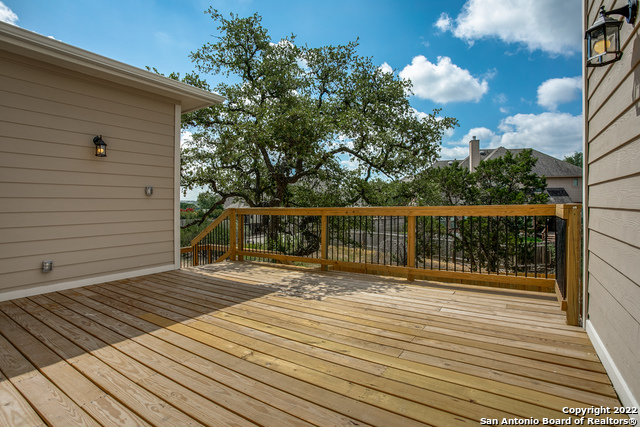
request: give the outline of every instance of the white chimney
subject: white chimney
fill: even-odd
[[[480,161],[479,143],[480,141],[476,139],[476,136],[473,136],[471,141],[469,141],[469,171],[473,173],[478,165],[479,165]]]

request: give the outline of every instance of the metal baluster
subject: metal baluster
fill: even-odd
[[[533,216],[533,227],[534,249],[534,277],[536,278],[538,277],[537,272],[538,267],[537,246],[537,216]]]

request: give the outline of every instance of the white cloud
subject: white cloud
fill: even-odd
[[[468,156],[468,146],[461,146],[447,147],[443,146],[440,150],[440,160],[457,160],[461,161]]]
[[[468,143],[474,136],[480,141],[480,148],[496,148],[500,146],[507,148],[531,148],[560,159],[582,149],[583,119],[581,115],[576,116],[566,113],[547,112],[540,114],[517,114],[506,118],[501,121],[496,132],[484,127],[474,128],[468,131],[462,139],[442,148],[441,159],[465,159],[468,155]]]
[[[192,132],[184,130],[181,130],[180,137],[180,141],[181,145],[193,143],[193,136]]]
[[[16,25],[16,23],[19,19],[17,15],[7,6],[2,2],[0,0],[0,21],[3,22],[14,25]]]
[[[547,112],[540,114],[518,114],[508,117],[501,121],[499,129],[502,133],[499,144],[508,148],[532,148],[560,159],[569,154],[582,149],[583,127],[583,119],[581,115],[576,116],[566,113]]]
[[[455,159],[462,160],[468,156],[469,144],[468,144],[470,140],[475,138],[479,140],[482,148],[490,148],[499,146],[500,136],[489,129],[484,127],[471,128],[459,141],[452,144],[454,146],[448,147],[442,147],[441,152],[441,159]]]
[[[495,37],[507,43],[516,43],[525,45],[530,51],[541,50],[554,55],[580,52],[582,44],[581,15],[581,5],[579,0],[468,0],[459,15],[453,19],[443,13],[434,25],[443,31],[449,30],[457,37],[472,44],[476,40],[488,37]]]
[[[345,160],[341,160],[341,165],[342,165],[348,170],[355,170],[359,167],[359,163],[358,160],[354,159],[349,159]]]
[[[439,18],[437,22],[434,25],[439,29],[444,32],[452,29],[453,23],[453,22],[449,15],[445,13],[442,13]]]
[[[439,103],[479,101],[489,88],[486,79],[481,81],[473,77],[468,70],[463,69],[452,63],[450,57],[438,57],[437,64],[429,62],[426,57],[420,55],[413,58],[412,63],[404,68],[399,74],[400,78],[412,80],[413,90],[416,96],[422,99],[429,99]]]
[[[496,103],[501,104],[501,105],[506,103],[508,100],[508,98],[506,94],[504,93],[500,93],[495,96],[494,95],[493,101]]]
[[[582,77],[574,77],[572,78],[560,78],[550,79],[544,82],[538,87],[537,96],[537,103],[551,111],[557,110],[558,104],[567,103],[577,99],[581,93],[582,87]]]
[[[180,200],[196,201],[200,193],[208,191],[207,190],[207,189],[203,187],[195,187],[195,188],[191,190],[187,190],[183,187],[181,187],[180,196]]]
[[[379,68],[382,72],[392,74],[393,72],[393,68],[386,62],[384,62]]]

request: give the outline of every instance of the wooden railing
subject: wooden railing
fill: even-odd
[[[228,209],[196,237],[188,248],[182,248],[183,266],[195,266],[230,259],[319,265],[321,269],[335,269],[380,274],[401,275],[412,281],[416,277],[477,283],[487,283],[556,293],[563,309],[567,311],[567,323],[574,325],[579,324],[580,285],[580,205],[507,205],[501,206],[401,207],[323,208],[250,208]]]

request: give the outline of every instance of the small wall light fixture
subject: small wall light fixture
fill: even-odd
[[[627,23],[634,24],[637,12],[637,0],[628,0],[628,5],[606,12],[604,6],[601,6],[598,20],[586,31],[585,38],[587,41],[587,61],[586,65],[589,67],[596,67],[603,66],[621,59],[622,53],[620,49],[620,29],[623,23],[621,21],[609,18],[609,15],[620,15],[625,16]]]
[[[53,261],[51,260],[47,260],[42,262],[42,272],[48,272],[52,271],[53,267]]]
[[[146,186],[145,189],[145,195],[147,196],[151,196],[153,193],[153,187],[151,186]]]
[[[93,138],[93,141],[96,147],[96,152],[95,156],[101,157],[105,157],[107,156],[106,152],[106,148],[107,144],[102,140],[102,135]]]

